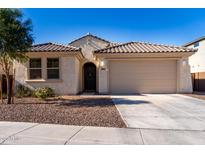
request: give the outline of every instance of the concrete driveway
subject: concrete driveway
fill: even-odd
[[[128,127],[133,128],[159,129],[176,130],[194,130],[205,131],[205,101],[198,99],[182,95],[176,94],[144,94],[146,95],[141,95],[111,96],[122,117],[126,123]]]

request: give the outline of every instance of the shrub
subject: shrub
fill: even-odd
[[[45,99],[48,97],[53,97],[54,96],[54,92],[53,89],[52,89],[48,87],[44,87],[42,88],[38,88],[33,91],[33,96],[38,98]]]
[[[32,92],[34,92],[29,88],[23,85],[18,85],[16,91],[16,97],[27,97],[32,96]]]
[[[7,94],[5,93],[3,93],[2,96],[3,99],[6,99],[7,98]]]

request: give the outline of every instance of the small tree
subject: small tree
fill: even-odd
[[[27,57],[25,53],[31,46],[33,42],[33,38],[31,34],[32,29],[31,20],[25,20],[21,19],[23,18],[22,12],[18,9],[0,9],[0,66],[5,74],[7,83],[7,103],[11,105],[11,100],[10,79],[10,73],[13,67],[13,62],[16,61],[21,63],[26,61]]]

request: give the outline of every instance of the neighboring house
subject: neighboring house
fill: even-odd
[[[188,93],[192,92],[192,87],[190,69],[188,62],[188,57],[194,54],[197,50],[188,48],[147,43],[137,42],[131,42],[119,44],[110,42],[93,35],[88,34],[78,39],[73,41],[67,45],[62,45],[54,43],[49,43],[34,45],[27,54],[31,60],[24,64],[15,63],[16,76],[15,77],[17,84],[22,84],[31,88],[34,88],[48,86],[54,89],[57,94],[76,94],[85,91],[94,91],[103,94],[108,94],[121,93],[125,94],[138,93]]]
[[[199,38],[184,45],[182,46],[186,47],[198,49],[198,52],[190,57],[189,60],[189,64],[190,62],[192,76],[193,82],[193,87],[195,91],[205,91],[205,36],[200,38]]]

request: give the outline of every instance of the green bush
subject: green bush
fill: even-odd
[[[53,89],[52,89],[48,87],[44,87],[42,88],[38,88],[33,91],[33,96],[38,98],[45,99],[48,97],[53,97],[55,95]]]
[[[18,98],[23,97],[27,97],[32,96],[32,92],[34,92],[29,88],[27,87],[22,85],[18,85],[16,91],[16,97],[20,97]]]
[[[3,93],[2,96],[3,99],[6,99],[7,98],[7,94],[5,93]]]

